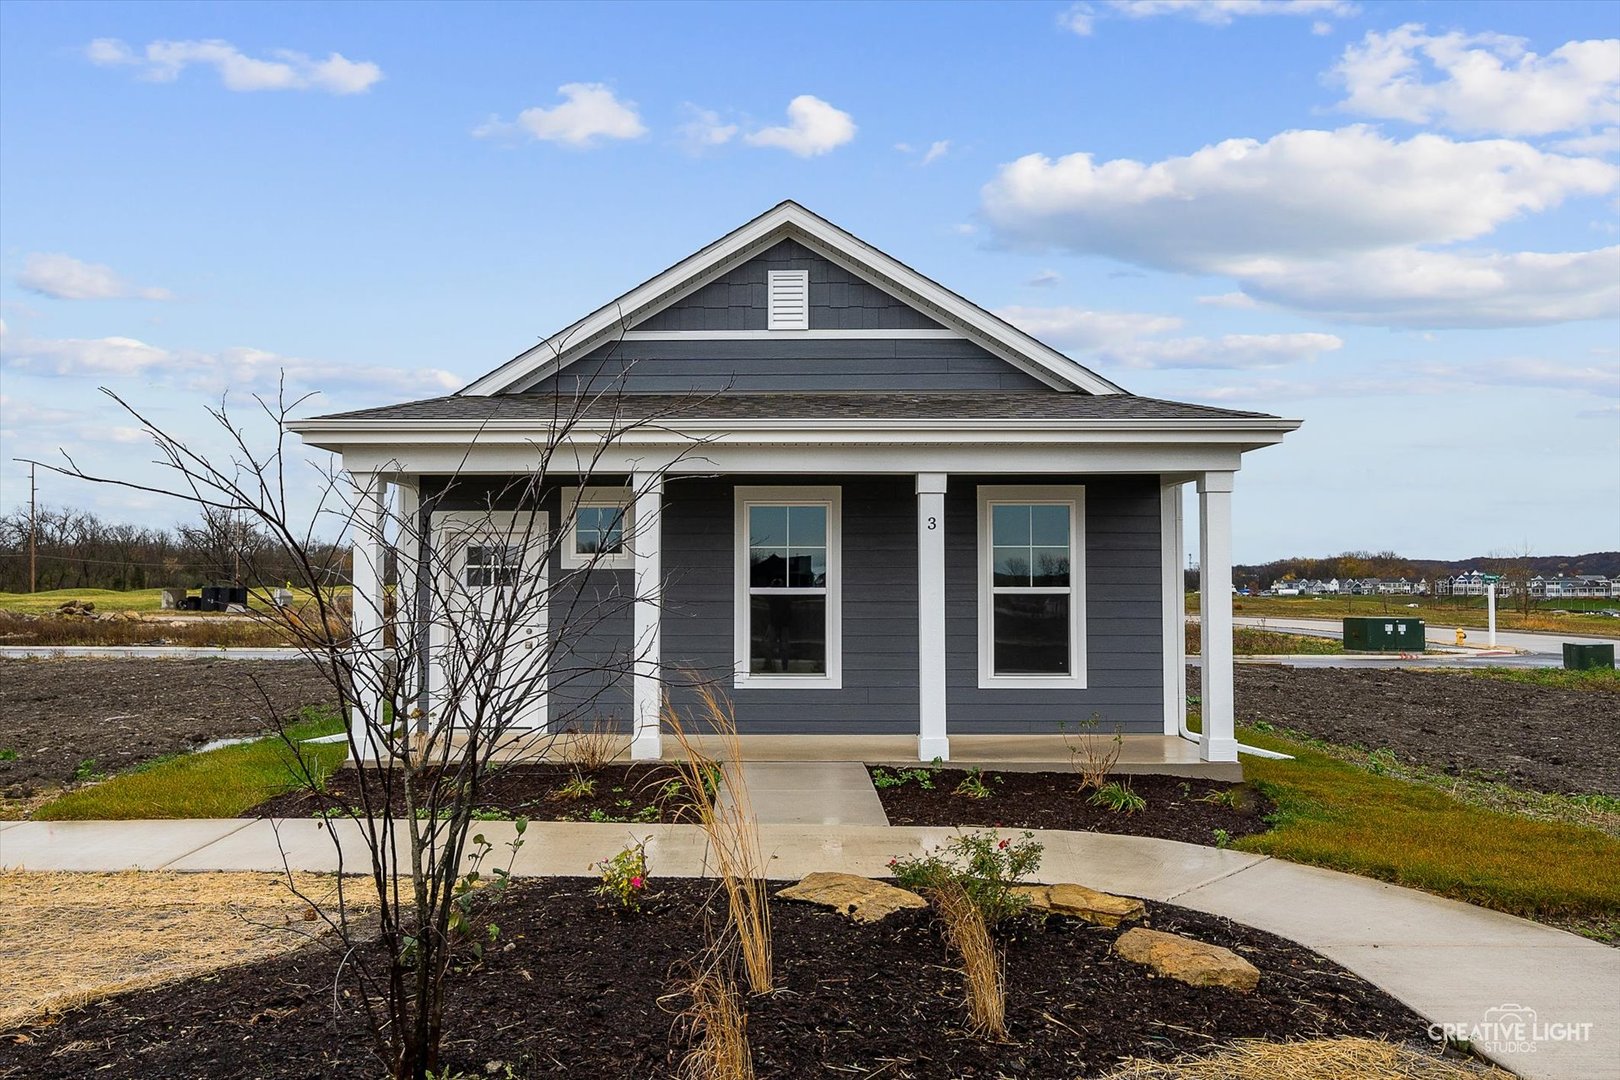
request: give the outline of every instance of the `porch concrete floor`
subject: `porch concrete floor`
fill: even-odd
[[[903,766],[917,766],[916,737],[911,735],[791,735],[738,735],[744,762],[851,762]],[[1006,771],[1059,771],[1071,768],[1071,744],[1078,745],[1078,737],[1055,734],[1005,735],[963,735],[950,736],[950,767],[991,767]],[[1124,735],[1115,772],[1134,774],[1154,773],[1235,781],[1243,779],[1241,763],[1201,761],[1197,744],[1176,736]],[[568,742],[575,736],[536,733],[513,737],[496,755],[503,760],[565,760],[568,756]],[[695,734],[690,741],[705,754],[725,758],[720,738]],[[663,761],[678,760],[679,754],[673,739],[664,739]],[[617,737],[614,746],[621,758],[628,759],[629,737]],[[1098,735],[1094,738],[1111,742],[1111,736]]]

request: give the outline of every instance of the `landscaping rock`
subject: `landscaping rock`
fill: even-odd
[[[1144,903],[1137,899],[1112,895],[1073,883],[1059,883],[1048,885],[1022,885],[1014,887],[1014,891],[1029,898],[1028,909],[1039,913],[1075,917],[1106,927],[1117,927],[1123,922],[1140,920],[1146,916]]]
[[[900,910],[926,908],[928,903],[921,896],[889,884],[851,874],[828,872],[816,872],[807,875],[797,884],[779,890],[776,894],[779,898],[816,904],[836,910],[857,922],[866,923],[876,922]]]
[[[1149,966],[1159,974],[1176,979],[1189,985],[1222,987],[1244,993],[1252,992],[1259,983],[1260,972],[1255,966],[1227,949],[1173,934],[1133,927],[1114,942],[1114,951],[1127,960]]]

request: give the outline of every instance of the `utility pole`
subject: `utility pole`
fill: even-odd
[[[30,580],[29,593],[37,592],[37,503],[36,462],[26,461],[30,468],[30,504],[29,527],[29,572]],[[24,459],[12,459],[21,464]]]

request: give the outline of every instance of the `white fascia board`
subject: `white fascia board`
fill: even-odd
[[[788,235],[877,287],[901,294],[920,308],[961,329],[969,339],[1049,385],[1100,394],[1119,394],[1125,391],[1048,346],[793,202],[779,205],[461,389],[460,395],[483,396],[519,391],[549,376],[581,355],[624,334],[629,327],[705,285],[734,266]]]

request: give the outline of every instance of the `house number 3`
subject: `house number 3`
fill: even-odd
[[[937,518],[932,516],[927,519],[927,528],[929,531],[933,531],[937,529]]]

